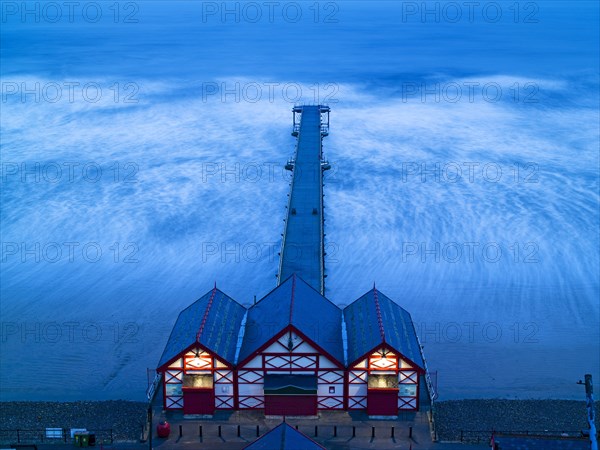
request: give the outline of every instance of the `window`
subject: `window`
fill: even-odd
[[[416,396],[417,390],[417,389],[416,385],[408,385],[402,384],[400,385],[399,394],[401,396]]]
[[[169,396],[178,396],[182,395],[182,385],[179,383],[167,383],[166,386],[166,395]]]

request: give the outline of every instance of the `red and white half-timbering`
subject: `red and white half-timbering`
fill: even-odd
[[[394,416],[398,414],[398,410],[418,410],[419,386],[419,375],[424,371],[404,357],[398,352],[386,346],[382,346],[366,355],[358,361],[351,364],[348,371],[348,409],[366,409],[369,415],[376,416]]]
[[[183,409],[184,413],[191,414],[212,414],[217,409],[235,409],[235,381],[233,367],[199,346],[194,346],[158,370],[164,373],[163,381],[164,407],[168,409]]]
[[[239,364],[238,375],[239,409],[265,409],[266,414],[281,414],[283,410],[278,405],[287,404],[285,413],[289,415],[314,415],[319,410],[344,409],[344,367],[299,331],[289,326]],[[277,385],[277,376],[293,376],[280,378],[286,382],[278,388],[274,387],[272,393],[268,392],[269,380]],[[291,408],[290,402],[296,403],[296,409]]]

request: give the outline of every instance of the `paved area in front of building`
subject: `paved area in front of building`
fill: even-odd
[[[286,417],[285,421],[312,439],[332,450],[353,449],[382,449],[391,448],[403,450],[449,449],[464,449],[489,448],[486,446],[468,446],[460,444],[438,444],[432,442],[427,413],[421,412],[402,413],[397,420],[372,420],[363,412],[321,411],[318,418],[294,417]],[[253,411],[219,412],[211,419],[186,419],[181,412],[163,412],[161,406],[154,407],[153,428],[154,433],[160,420],[166,419],[171,424],[171,435],[165,439],[158,438],[154,435],[152,447],[161,450],[182,449],[241,449],[257,438],[257,432],[261,436],[282,422],[283,418],[266,418],[262,411]]]
[[[330,450],[392,449],[403,450],[476,450],[489,449],[488,445],[469,445],[456,443],[444,444],[432,442],[427,413],[421,412],[402,413],[397,420],[372,420],[363,412],[321,411],[318,418],[295,417],[285,417],[286,422]],[[181,412],[164,412],[155,402],[153,410],[153,434],[152,445],[148,442],[118,442],[111,445],[97,445],[89,450],[152,450],[240,450],[257,439],[257,426],[259,435],[263,435],[281,423],[284,418],[266,418],[261,410],[251,411],[219,412],[210,419],[186,419]],[[165,419],[171,424],[171,432],[169,438],[157,438],[156,427],[161,419]],[[38,450],[53,450],[74,449],[73,444],[37,444]],[[4,445],[0,445],[2,449],[11,447]]]
[[[174,439],[158,440],[153,441],[152,449],[161,450],[242,450],[248,443],[246,442],[235,442],[231,441],[223,442],[187,442],[183,441],[177,442],[175,438]],[[347,450],[354,449],[358,450],[369,449],[386,449],[409,450],[411,446],[404,443],[393,443],[392,441],[376,440],[371,443],[358,439],[347,442],[319,442],[331,450]],[[478,445],[430,443],[426,445],[413,444],[412,449],[417,450],[489,450],[489,446],[485,445]],[[91,447],[90,450],[150,450],[149,443],[115,443],[114,445],[108,446],[101,446]],[[74,446],[63,444],[41,444],[36,446],[38,450],[73,450]],[[11,447],[4,445],[0,445],[2,449]]]

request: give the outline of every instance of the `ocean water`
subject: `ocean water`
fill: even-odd
[[[588,372],[600,380],[599,197],[599,7],[592,1],[483,2],[472,10],[458,2],[282,2],[270,8],[261,2],[83,2],[73,10],[54,2],[3,2],[1,26],[1,271],[0,400],[144,398],[148,370],[155,368],[178,312],[216,285],[244,305],[274,288],[289,178],[283,167],[294,148],[291,107],[301,103],[328,103],[333,111],[323,153],[333,167],[325,176],[327,297],[343,307],[375,285],[411,313],[442,399],[480,397],[527,398],[583,398],[583,389],[574,383]]]

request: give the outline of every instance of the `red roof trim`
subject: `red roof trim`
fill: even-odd
[[[215,296],[217,291],[216,282],[215,285],[213,289],[204,314],[200,327],[196,335],[196,342],[200,343],[200,338],[207,320],[208,315],[210,310]]]
[[[307,336],[300,330],[293,325],[290,324],[277,333],[271,338],[256,350],[251,353],[243,360],[238,362],[236,368],[241,369],[254,358],[262,353],[267,348],[275,342],[282,336],[291,330],[297,334],[312,347],[319,352],[320,355],[324,356],[337,366],[340,370],[346,367],[339,361],[329,353]]]
[[[373,289],[375,306],[376,310],[379,327],[380,333],[381,338],[383,343],[385,343],[385,334],[381,313],[380,306],[376,289],[374,285]]]
[[[290,306],[289,323],[292,324],[293,314],[294,299],[295,295],[296,279],[296,274],[293,274],[292,284],[291,297]]]
[[[169,360],[164,364],[156,369],[157,372],[163,372],[169,370],[169,366],[175,362],[178,359],[182,357],[187,353],[191,351],[199,349],[201,351],[206,352],[226,366],[227,368],[232,369],[234,368],[234,365],[221,357],[214,352],[198,342],[194,342],[187,347]],[[213,370],[217,370],[216,366]]]
[[[302,331],[296,327],[290,324],[290,328],[297,334],[305,341],[314,348],[323,356],[324,356],[328,359],[335,364],[337,364],[339,368],[344,368],[343,362],[339,361],[328,352],[306,335]]]
[[[416,370],[422,374],[426,373],[425,369],[411,359],[407,357],[401,352],[394,347],[386,343],[381,343],[354,361],[350,362],[347,366],[348,370],[353,370],[352,367],[363,360],[368,357],[375,352],[383,348],[389,350],[393,352],[413,366],[414,366]]]

